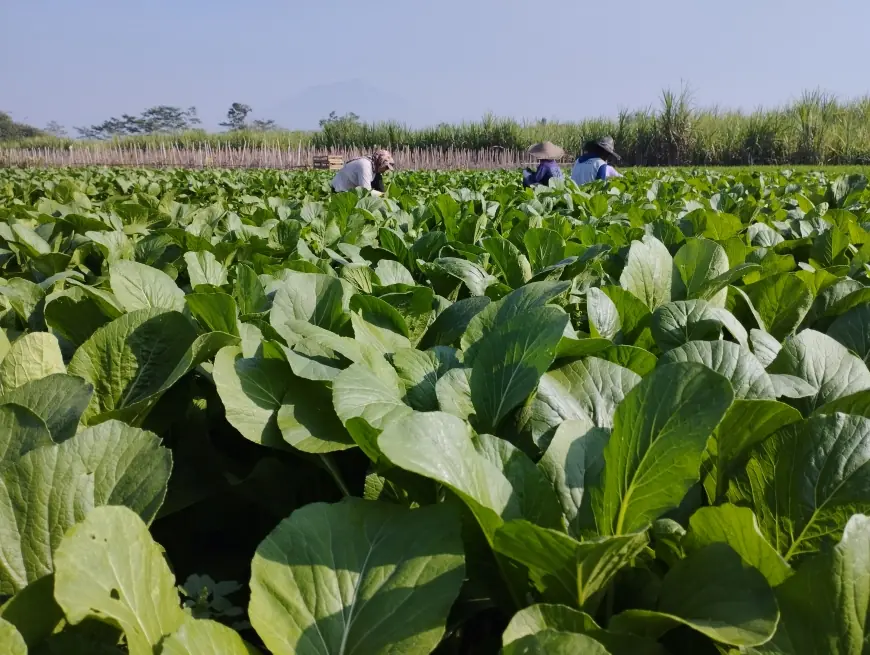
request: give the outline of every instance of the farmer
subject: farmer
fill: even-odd
[[[377,150],[372,155],[351,160],[344,165],[335,176],[331,184],[334,191],[339,192],[349,191],[356,188],[362,188],[368,190],[372,190],[383,193],[384,189],[382,174],[394,169],[394,161],[390,152],[386,150]]]
[[[560,159],[564,154],[564,150],[560,147],[548,141],[549,142],[538,143],[534,145],[529,149],[529,153],[540,161],[536,171],[527,168],[523,172],[523,187],[529,187],[536,185],[547,185],[550,179],[563,179],[563,174],[556,160]]]
[[[579,186],[598,180],[604,180],[611,177],[623,177],[609,162],[621,159],[614,149],[614,141],[612,137],[607,136],[599,139],[589,141],[584,144],[581,156],[576,160],[572,170],[571,177]]]

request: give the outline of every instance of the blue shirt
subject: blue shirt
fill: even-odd
[[[537,170],[533,172],[527,170],[523,172],[523,184],[525,188],[536,184],[547,185],[550,179],[554,178],[559,179],[563,178],[563,172],[555,160],[540,160]]]
[[[579,157],[575,162],[572,172],[571,177],[579,186],[597,180],[605,180],[610,177],[621,177],[617,170],[608,164],[596,154],[586,154]]]

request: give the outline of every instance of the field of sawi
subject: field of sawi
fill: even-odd
[[[865,176],[835,172],[632,172],[608,184],[521,189],[517,173],[401,173],[383,196],[328,193],[328,175],[269,171],[4,170],[0,173],[0,653],[20,655],[285,655],[692,654],[862,655],[870,639],[870,324],[870,193]]]

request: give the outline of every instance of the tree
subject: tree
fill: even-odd
[[[331,111],[328,117],[320,120],[319,124],[321,128],[334,127],[340,127],[358,124],[361,118],[354,112],[349,112],[341,116],[338,115],[336,111]]]
[[[35,127],[21,123],[14,122],[9,114],[0,111],[0,141],[9,140],[13,140],[35,136],[39,136],[44,133]]]
[[[227,120],[218,124],[224,127],[231,131],[241,130],[247,128],[246,117],[253,111],[250,106],[241,103],[233,102],[227,113]]]
[[[50,135],[60,138],[68,136],[65,127],[56,121],[51,121],[44,127],[43,131]]]
[[[192,129],[202,123],[198,117],[196,108],[192,106],[185,110],[179,107],[161,105],[146,109],[140,116],[122,114],[120,118],[112,117],[102,123],[86,127],[74,127],[81,137],[93,139],[106,139],[118,136],[129,136],[141,134],[169,134],[181,132]]]
[[[261,119],[255,119],[249,126],[249,128],[255,131],[271,131],[276,130],[280,128],[273,119],[269,119],[265,120]]]

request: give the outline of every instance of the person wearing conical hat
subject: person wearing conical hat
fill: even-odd
[[[614,139],[608,135],[601,138],[588,141],[584,144],[582,153],[575,162],[572,170],[571,177],[579,186],[598,180],[605,180],[611,177],[622,177],[620,173],[612,166],[611,162],[621,160],[620,156],[615,151]]]
[[[356,188],[361,188],[382,193],[384,189],[382,174],[388,171],[393,170],[395,166],[393,157],[388,150],[377,150],[372,155],[349,160],[336,174],[331,184],[334,191],[338,192],[349,191]]]
[[[550,179],[563,179],[563,173],[556,160],[560,159],[564,154],[564,150],[558,146],[550,142],[536,143],[529,149],[529,153],[540,161],[537,170],[525,169],[523,172],[523,183],[524,187],[529,187],[535,185],[547,185]]]

